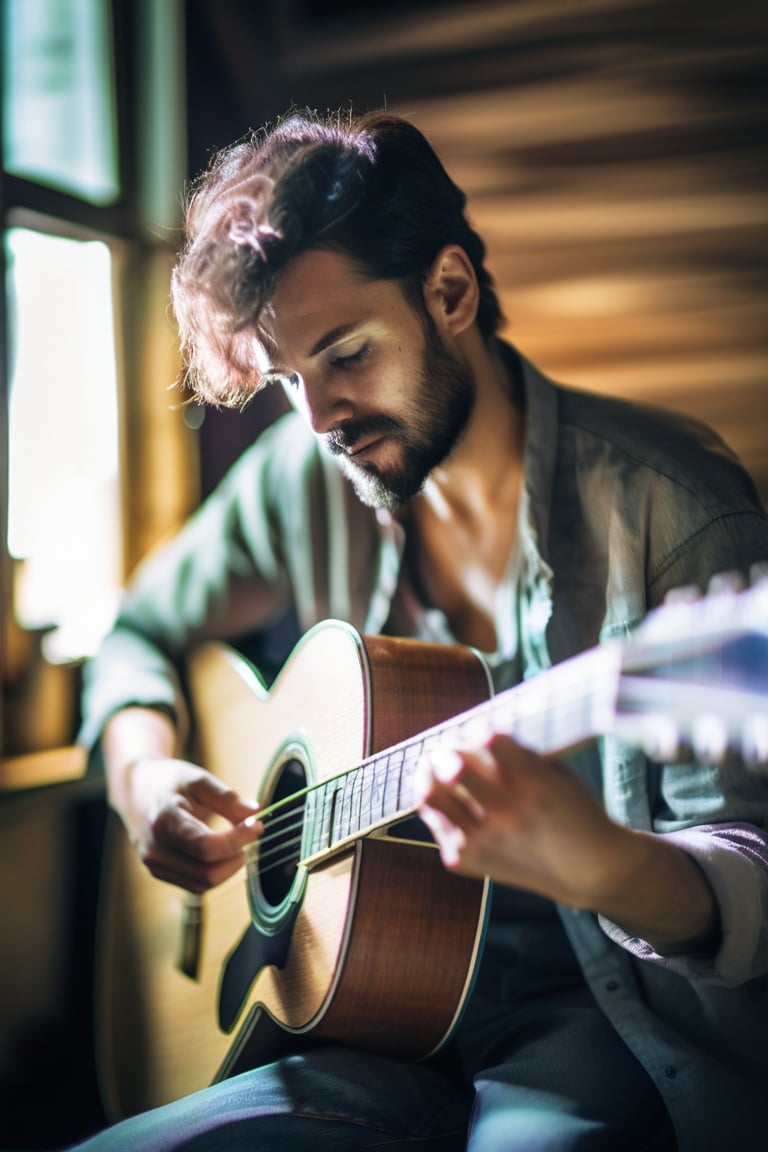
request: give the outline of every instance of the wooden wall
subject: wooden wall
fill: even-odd
[[[199,168],[211,150],[295,104],[321,107],[386,105],[407,115],[430,136],[456,180],[469,193],[472,216],[486,240],[508,321],[508,335],[545,369],[564,381],[683,409],[712,423],[741,454],[768,500],[768,388],[768,161],[768,5],[750,0],[540,0],[367,4],[294,0],[252,5],[246,0],[196,1],[189,6],[191,57],[190,164]]]

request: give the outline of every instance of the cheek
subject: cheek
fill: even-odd
[[[418,401],[424,375],[424,358],[416,351],[399,347],[386,371],[379,378],[379,385],[387,403],[401,410],[406,409]]]

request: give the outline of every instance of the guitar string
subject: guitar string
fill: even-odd
[[[281,816],[268,818],[269,828],[257,842],[260,862],[267,860],[277,852],[286,849],[291,849],[291,855],[272,863],[270,868],[277,868],[294,859],[293,849],[301,847],[305,823],[306,810],[297,811],[292,809]],[[370,785],[362,784],[360,789],[359,806],[360,810],[367,809],[369,817],[365,826],[369,826],[390,815],[395,817],[402,806],[399,802],[394,811],[388,812],[385,805],[386,797],[385,789],[381,789],[382,808],[380,814],[374,817],[372,801],[376,796],[375,783],[371,781]],[[312,790],[321,789],[342,781],[342,788],[352,774],[362,771],[371,766],[376,769],[378,765],[367,762],[346,772],[311,786]],[[403,783],[410,783],[411,772],[404,776],[403,769],[416,767],[404,758],[399,762],[398,802],[403,793]],[[298,819],[275,830],[271,825],[296,814]],[[355,831],[361,831],[362,827],[352,830],[351,823],[347,835],[353,835]],[[287,838],[298,829],[299,835],[292,839]],[[274,841],[274,845],[265,851],[264,847]],[[344,823],[344,816],[337,823]],[[349,822],[351,812],[346,815]],[[338,839],[344,839],[345,835],[340,835]],[[329,826],[329,834],[333,831]]]
[[[265,832],[256,844],[260,862],[268,861],[268,868],[262,872],[270,872],[298,862],[306,819],[306,808],[302,809],[294,823],[274,831],[266,829],[267,824],[289,817],[295,809],[296,803],[313,792],[341,781],[342,789],[350,777],[363,773],[363,781],[360,787],[359,807],[361,811],[375,794],[373,781],[366,786],[365,770],[372,767],[375,771],[382,762],[402,752],[402,758],[398,765],[398,808],[403,784],[411,782],[412,770],[404,778],[403,773],[405,768],[413,769],[429,740],[439,740],[447,732],[469,726],[478,719],[492,716],[494,712],[503,713],[507,720],[503,726],[486,725],[488,731],[503,731],[520,736],[522,727],[529,725],[540,727],[542,719],[549,725],[552,718],[552,709],[547,705],[518,709],[516,714],[510,716],[510,707],[503,695],[477,706],[460,717],[452,718],[430,730],[429,735],[413,738],[373,756],[339,775],[311,785],[265,809]],[[583,717],[585,702],[581,700],[567,700],[558,711],[558,724],[575,716]],[[339,840],[363,831],[361,827],[353,829],[350,822],[346,835],[339,835]],[[381,818],[398,815],[396,810],[390,813],[382,812]],[[368,821],[368,826],[377,822],[378,818]],[[415,755],[408,760],[408,753],[413,751]],[[296,830],[299,834],[288,840]],[[281,852],[277,859],[270,858]],[[274,840],[274,845],[265,849]]]
[[[283,849],[291,849],[288,854],[271,861],[268,871],[297,862],[305,820],[302,812],[300,820],[291,827],[282,829],[276,834],[265,833],[259,842],[259,859],[267,859],[274,853]],[[392,749],[388,749],[360,765],[334,777],[311,786],[298,796],[345,779],[370,767],[377,768],[377,761],[393,758],[393,754],[402,748],[403,754],[400,771],[406,767],[412,768],[415,764],[407,764],[406,755],[410,749],[419,745],[417,756],[421,755],[424,746],[427,742],[426,738],[415,738]],[[439,737],[447,730],[472,722],[474,712],[503,712],[509,721],[509,705],[502,697],[485,702],[462,717],[460,721],[455,718],[450,719],[441,726],[430,731],[430,736]],[[543,717],[548,723],[551,719],[551,708],[541,706],[536,709],[522,709],[511,719],[531,723],[540,721]],[[559,721],[569,713],[583,715],[583,701],[570,700],[559,711]],[[373,783],[367,788],[364,782],[361,786],[360,805],[361,810],[373,794]],[[261,851],[261,846],[278,837],[279,843],[265,853]],[[294,840],[286,841],[285,836],[296,829],[302,830]],[[350,825],[346,835],[352,836],[361,831],[363,827],[354,828]],[[279,802],[275,807],[297,800],[294,796]],[[514,726],[508,722],[503,728],[511,734]],[[394,816],[398,815],[396,811],[388,814]],[[378,822],[370,819],[369,825]],[[401,777],[399,793],[403,782]],[[383,811],[382,818],[388,815]],[[342,834],[339,839],[346,838]],[[495,730],[502,730],[497,726]]]
[[[343,782],[351,776],[381,767],[383,762],[397,758],[401,768],[408,765],[408,756],[411,752],[411,763],[420,756],[429,742],[437,742],[448,731],[454,728],[470,727],[477,717],[472,713],[503,712],[505,716],[509,716],[509,707],[502,697],[485,702],[458,718],[450,718],[441,725],[437,725],[427,733],[407,739],[398,744],[371,755],[360,763],[336,775],[310,785],[274,803],[262,811],[261,817],[275,821],[283,817],[277,815],[281,809],[286,808],[285,817],[290,815],[292,806],[304,796],[338,782]],[[537,711],[522,709],[514,719],[526,722],[549,716],[550,709],[540,706]],[[493,726],[484,722],[485,731],[506,731],[513,735],[513,725]],[[561,719],[566,709],[574,712],[578,705],[570,700],[558,711]]]
[[[260,870],[263,874],[283,868],[287,865],[298,865],[302,854],[301,851],[305,821],[301,818],[292,825],[283,830],[279,835],[267,833],[256,844],[260,866]],[[338,835],[336,842],[365,833],[365,828],[378,822],[372,819],[365,825],[361,824],[356,827],[350,826],[348,832]],[[331,847],[330,843],[321,847]],[[314,854],[311,849],[308,855]],[[272,845],[265,849],[266,844]],[[397,812],[391,814],[394,818]]]
[[[499,696],[483,702],[459,716],[450,718],[427,733],[377,754],[361,764],[332,778],[317,783],[268,807],[261,815],[264,820],[276,825],[289,819],[302,797],[340,781],[340,788],[345,788],[347,779],[372,765],[375,774],[379,764],[398,750],[402,750],[403,760],[398,766],[398,804],[401,792],[407,751],[421,741],[419,756],[430,736],[440,737],[452,729],[460,730],[466,723],[471,726],[474,717],[502,713],[508,719],[503,725],[488,725],[519,738],[527,744],[524,733],[526,724],[541,726],[545,734],[555,714],[550,702],[557,695],[564,701],[557,711],[557,724],[577,713],[583,718],[585,704],[590,702],[590,685],[605,682],[605,676],[594,673],[592,665],[580,663],[566,673],[563,664],[551,669],[542,695],[538,678],[522,684]],[[297,862],[306,823],[306,806],[298,812],[298,819],[275,830],[266,831],[256,843],[260,860],[266,860],[289,847],[290,853],[270,862],[269,870]],[[375,779],[367,788],[364,778],[356,804],[361,813],[367,803],[370,814],[370,798],[375,795]],[[350,821],[348,835],[354,834],[351,824],[353,798],[347,801],[345,818]],[[533,748],[555,752],[555,747],[542,742],[529,744]],[[589,731],[582,731],[580,735],[593,738],[595,734],[590,725]],[[538,705],[527,707],[529,696],[535,702],[538,696]],[[575,685],[578,690],[572,695],[566,689]],[[382,803],[386,806],[386,787],[382,792]],[[329,822],[328,832],[330,840],[334,832]],[[389,813],[382,809],[382,820]],[[335,808],[332,804],[331,811],[335,817]],[[509,696],[515,696],[510,706]],[[589,658],[589,652],[582,655]]]
[[[347,820],[348,830],[340,839],[352,835],[361,828],[353,829],[350,822],[351,806],[355,801],[355,780],[359,775],[362,780],[357,801],[361,811],[366,808],[369,814],[368,823],[373,825],[388,815],[396,816],[403,784],[403,769],[409,756],[420,756],[430,737],[438,740],[445,732],[473,723],[473,714],[486,715],[500,712],[509,717],[509,707],[503,695],[471,709],[461,717],[449,718],[443,725],[377,754],[337,776],[323,780],[277,802],[265,810],[262,816],[269,824],[269,830],[262,835],[260,843],[264,848],[273,840],[280,841],[275,847],[262,853],[266,860],[281,848],[294,849],[300,841],[288,839],[289,835],[306,824],[304,810],[298,812],[299,820],[289,825],[284,824],[292,817],[301,798],[314,791],[338,785],[338,790],[344,793],[346,811],[339,822]],[[398,805],[394,811],[387,812],[388,790],[386,784],[382,787],[380,776],[383,768],[385,777],[389,775],[395,760],[400,779],[398,785]],[[551,719],[552,710],[545,705],[536,710],[520,708],[513,719],[525,723],[538,722],[543,716],[547,721]],[[569,712],[582,714],[584,700],[566,698],[566,702],[559,711],[560,719]],[[372,800],[376,798],[376,787],[381,793],[382,812],[374,818]],[[353,793],[351,799],[345,796],[349,777],[353,777]],[[507,723],[506,729],[511,732],[515,730],[514,724]],[[370,773],[369,769],[373,769],[373,778],[369,783]],[[329,826],[329,834],[333,834],[333,828]],[[323,811],[320,819],[326,819]],[[517,694],[520,689],[512,689]]]
[[[306,824],[305,810],[293,811],[273,820],[269,818],[269,830],[264,833],[258,842],[260,863],[269,860],[276,853],[287,849],[291,852],[289,857],[282,857],[272,863],[271,867],[280,867],[294,857],[294,850],[300,848],[303,838],[303,831]],[[355,834],[389,816],[395,817],[403,806],[400,802],[392,812],[386,809],[386,794],[381,788],[377,793],[374,782],[369,785],[363,784],[360,789],[359,808],[361,813],[365,810],[368,818],[356,828],[352,828],[351,811],[343,815],[337,823],[343,825],[345,821],[350,825],[347,834],[339,833],[339,840]],[[398,788],[398,797],[402,796],[404,783],[409,785],[411,773],[403,775],[403,769],[413,766],[401,761]],[[272,824],[288,817],[295,814],[298,818],[289,824],[284,824],[278,829],[273,829]],[[324,781],[313,787],[323,788],[345,777],[341,776]],[[381,811],[374,816],[374,801],[378,797],[382,800]],[[329,823],[328,832],[332,835],[333,829]],[[290,836],[296,832],[300,833],[291,840]]]

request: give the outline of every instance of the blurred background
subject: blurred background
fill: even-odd
[[[177,349],[167,296],[185,184],[226,144],[293,107],[390,109],[410,117],[428,136],[469,201],[507,317],[506,335],[553,377],[575,385],[681,409],[710,422],[738,452],[768,499],[768,194],[768,6],[760,0],[367,0],[2,0],[2,223],[6,291],[0,305],[0,618],[0,1147],[59,1147],[103,1122],[92,1038],[93,961],[103,809],[99,780],[83,776],[83,755],[75,746],[81,668],[109,622],[121,583],[143,555],[175,528],[281,406],[273,390],[241,414],[179,407]]]

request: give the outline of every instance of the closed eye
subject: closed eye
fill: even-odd
[[[344,370],[352,369],[363,362],[369,354],[369,344],[363,344],[360,349],[353,353],[342,356],[334,356],[329,358],[329,362],[332,367]]]

